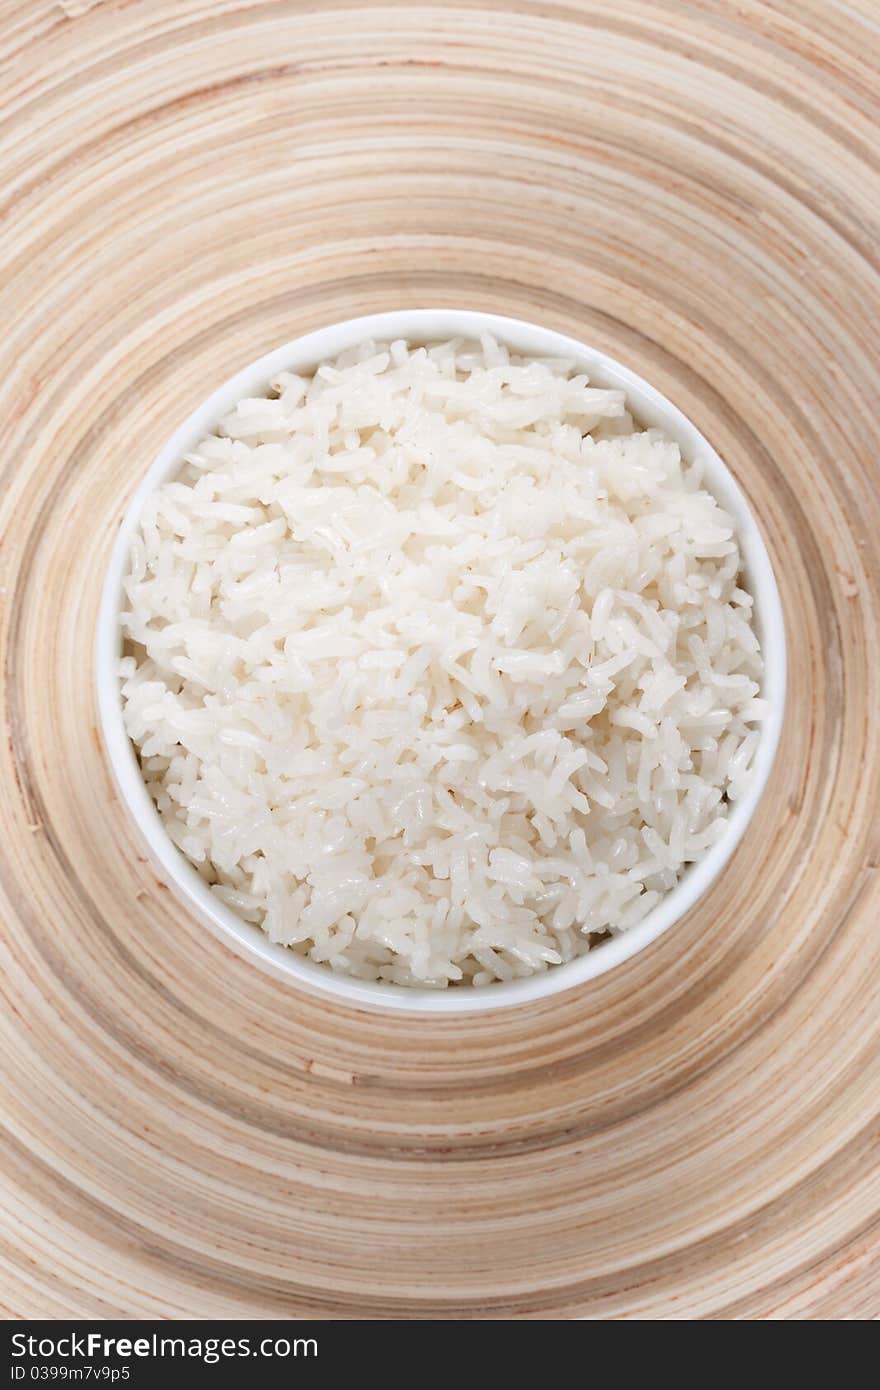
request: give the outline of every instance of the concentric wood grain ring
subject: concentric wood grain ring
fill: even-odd
[[[870,0],[719,4],[711,0],[466,0],[462,3],[30,0],[0,7],[0,224],[3,721],[0,755],[2,1038],[0,1301],[10,1315],[635,1316],[876,1316],[879,1312],[877,1111],[880,1098],[880,866],[878,368],[877,10]],[[191,921],[152,874],[111,787],[96,733],[90,650],[99,588],[114,527],[137,480],[174,425],[239,365],[317,324],[385,308],[429,303],[480,308],[543,321],[598,345],[658,384],[718,446],[757,509],[780,576],[790,637],[791,693],[781,755],[757,819],[724,877],[698,911],[641,956],[578,993],[479,1020],[389,1019],[317,1003],[246,966]]]

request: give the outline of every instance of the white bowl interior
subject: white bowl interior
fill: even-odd
[[[784,626],[778,590],[767,550],[745,497],[720,458],[692,423],[652,386],[613,359],[570,338],[540,326],[502,316],[458,310],[426,309],[398,311],[358,318],[317,330],[282,346],[248,366],[212,393],[172,435],[145,475],[124,516],[113,548],[102,595],[96,637],[96,683],[102,732],[114,777],[158,868],[205,924],[241,954],[287,981],[351,1005],[384,1010],[460,1014],[533,1001],[582,984],[632,956],[662,934],[697,902],[725,865],[745,831],[766,786],[779,739],[785,702],[786,662]],[[488,331],[522,354],[572,357],[596,385],[623,388],[635,418],[644,425],[660,427],[679,444],[685,459],[702,458],[706,484],[736,522],[748,586],[755,599],[755,622],[766,666],[761,694],[771,707],[763,725],[748,793],[731,807],[725,834],[703,859],[686,870],[677,886],[636,926],[594,948],[586,955],[528,978],[475,988],[421,989],[349,979],[272,942],[259,928],[242,920],[213,895],[209,887],[169,839],[142,778],[135,751],[124,729],[117,665],[121,649],[119,615],[131,537],[148,494],[177,471],[183,458],[241,397],[259,394],[280,369],[306,372],[366,338],[427,343],[457,336],[476,337]]]

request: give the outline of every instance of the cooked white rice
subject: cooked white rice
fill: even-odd
[[[244,399],[149,500],[132,545],[122,624],[127,646],[121,666],[125,721],[164,826],[223,902],[278,943],[349,975],[413,985],[484,984],[545,971],[638,922],[724,832],[728,803],[743,792],[758,739],[762,663],[732,523],[670,440],[633,424],[621,391],[592,388],[569,360],[522,360],[489,338],[423,347],[367,342],[307,377],[282,372],[265,398]]]

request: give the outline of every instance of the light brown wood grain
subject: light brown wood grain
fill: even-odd
[[[867,0],[739,0],[467,0],[463,3],[250,3],[246,0],[27,1],[0,5],[0,324],[2,740],[0,747],[0,1168],[0,1304],[15,1316],[831,1317],[880,1315],[878,1116],[880,1096],[880,727],[878,386],[878,9]],[[757,509],[780,579],[790,636],[790,699],[782,747],[767,796],[732,865],[696,912],[635,960],[575,993],[484,1019],[383,1018],[316,1002],[245,965],[189,918],[152,874],[111,786],[96,731],[91,648],[99,588],[114,529],[137,481],[172,428],[222,379],[276,344],[323,323],[369,311],[428,304],[473,307],[539,320],[614,353],[675,400],[718,447]]]

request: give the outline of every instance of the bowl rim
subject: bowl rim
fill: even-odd
[[[102,588],[95,638],[94,669],[101,735],[114,780],[154,863],[195,916],[235,952],[292,985],[347,1005],[376,1011],[457,1015],[486,1012],[537,1001],[581,986],[641,952],[683,917],[717,878],[739,844],[765,790],[779,742],[784,713],[787,670],[785,629],[780,597],[769,554],[749,503],[730,471],[695,425],[655,387],[607,354],[562,333],[525,320],[472,310],[430,308],[394,310],[340,321],[298,336],[246,365],[218,387],[174,430],[141,479],[119,523]],[[458,337],[477,337],[489,332],[522,354],[573,357],[596,385],[622,388],[640,425],[659,427],[678,443],[686,460],[701,457],[706,485],[734,519],[748,583],[755,600],[755,620],[765,664],[761,693],[770,706],[761,730],[747,793],[730,810],[725,833],[702,860],[688,867],[677,885],[635,926],[569,962],[525,978],[478,987],[431,989],[351,979],[269,940],[258,926],[245,922],[221,902],[169,838],[141,776],[135,752],[124,727],[117,664],[121,647],[118,621],[131,537],[147,497],[177,469],[183,457],[241,397],[258,394],[280,370],[308,371],[361,340],[402,338],[418,344]]]

